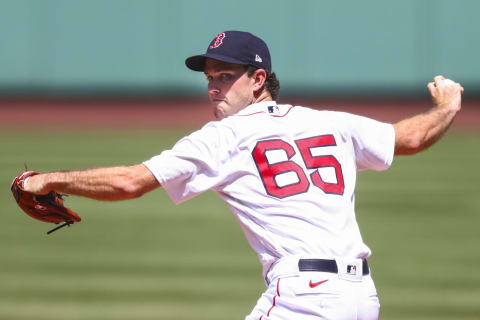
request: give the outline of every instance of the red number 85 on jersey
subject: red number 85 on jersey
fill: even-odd
[[[253,150],[252,155],[261,177],[267,193],[278,198],[283,198],[308,191],[310,183],[308,178],[302,167],[290,159],[296,154],[295,149],[288,143],[280,139],[259,141]],[[343,195],[344,189],[344,183],[341,165],[335,157],[331,155],[324,155],[316,156],[312,155],[311,149],[318,147],[332,147],[337,145],[333,135],[323,135],[294,141],[300,153],[307,169],[317,169],[309,175],[312,183],[326,193],[332,194]],[[318,169],[326,167],[334,167],[336,178],[336,183],[328,183],[323,180]],[[297,182],[285,185],[279,186],[276,179],[277,175],[293,172],[298,177]],[[283,151],[286,155],[288,160],[271,164],[268,161],[266,153],[270,151]]]

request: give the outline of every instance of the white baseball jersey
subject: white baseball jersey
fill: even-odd
[[[230,207],[240,224],[252,248],[258,253],[265,274],[273,262],[288,255],[301,255],[329,259],[337,257],[366,258],[371,254],[370,249],[363,243],[355,216],[354,206],[355,202],[354,191],[357,171],[366,169],[383,170],[389,167],[393,159],[395,137],[393,125],[346,113],[315,110],[299,106],[277,105],[273,100],[250,105],[235,115],[222,120],[208,123],[201,129],[182,139],[172,148],[144,162],[175,203],[180,203],[208,189],[213,189]]]

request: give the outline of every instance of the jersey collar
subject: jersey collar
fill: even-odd
[[[260,113],[264,113],[272,115],[277,115],[281,114],[280,105],[279,107],[275,101],[263,101],[258,103],[252,104],[241,110],[234,115],[241,116],[246,116],[255,114]]]

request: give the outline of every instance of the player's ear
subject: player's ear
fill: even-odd
[[[255,70],[251,77],[254,81],[253,86],[253,90],[255,94],[263,92],[262,91],[262,90],[264,87],[266,79],[266,71],[263,69],[259,69]]]

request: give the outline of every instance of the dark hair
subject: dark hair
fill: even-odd
[[[264,88],[266,88],[272,97],[273,100],[277,100],[279,95],[280,85],[280,83],[275,74],[276,73],[265,70],[266,74],[266,79],[265,83]],[[247,66],[247,74],[250,78],[253,74],[258,68],[257,68],[253,66]]]

